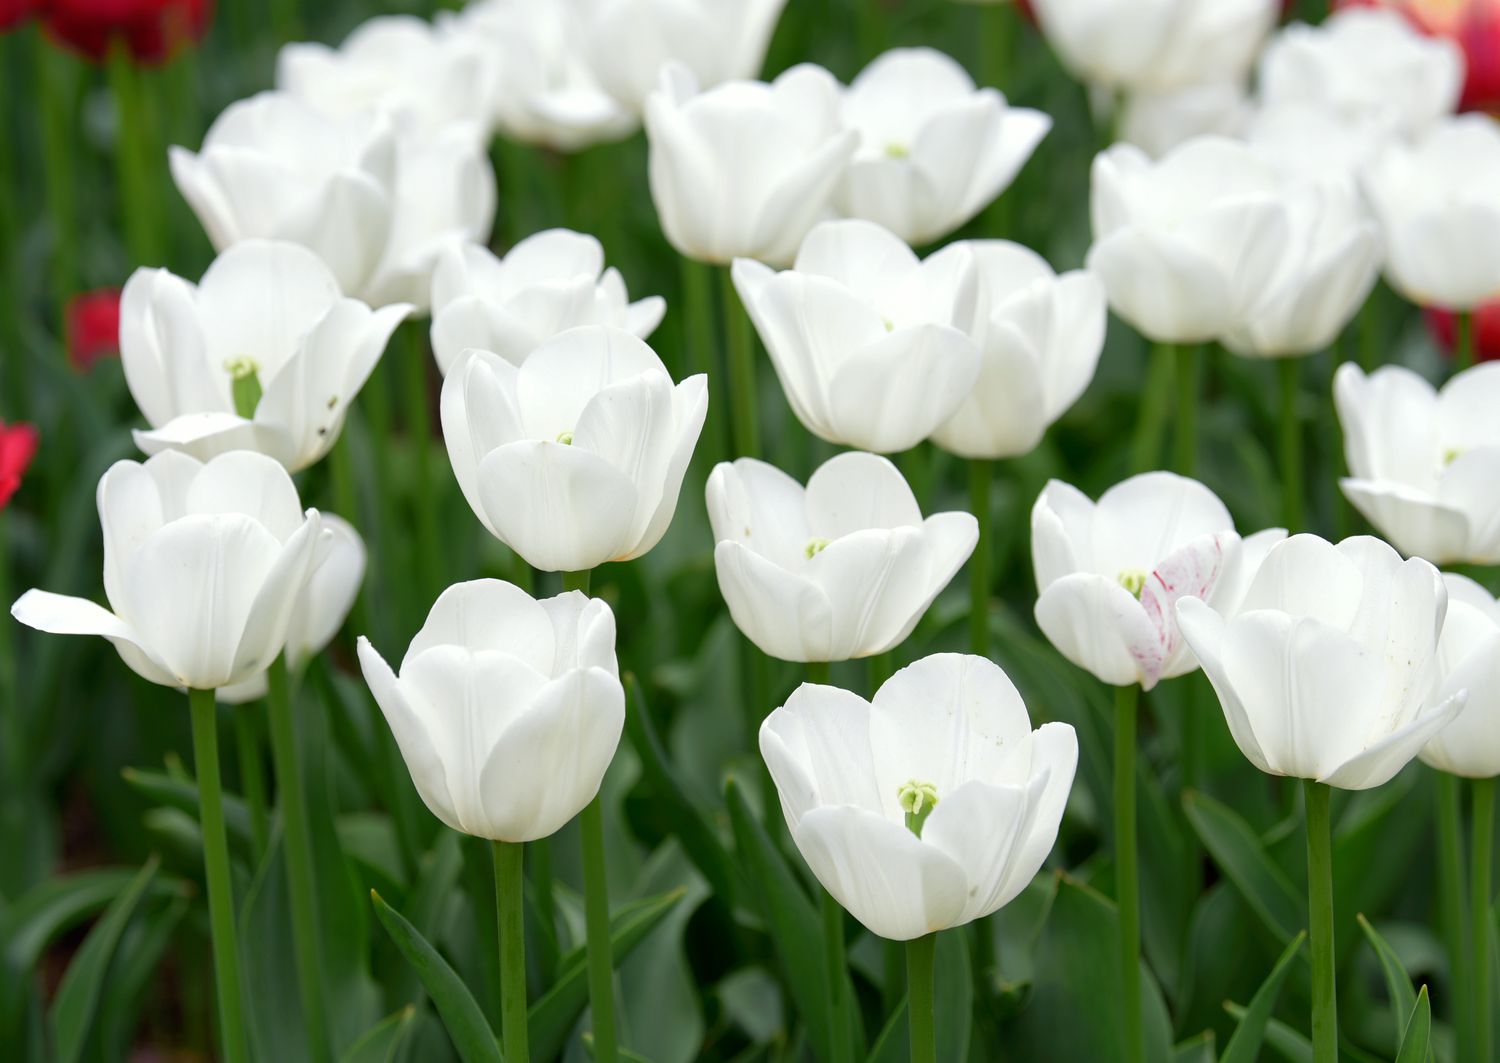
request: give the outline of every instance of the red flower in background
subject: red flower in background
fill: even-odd
[[[21,484],[23,475],[30,464],[38,446],[38,433],[33,425],[25,423],[6,425],[0,422],[0,509],[4,508]]]
[[[0,33],[8,30],[23,21],[34,12],[40,0],[0,0]]]
[[[155,64],[169,60],[182,45],[199,40],[206,32],[213,14],[213,0],[37,0],[37,13],[51,38],[96,62],[105,62],[115,39],[123,41],[133,59],[140,63]]]
[[[66,315],[67,345],[68,359],[73,368],[80,372],[88,371],[99,359],[119,355],[120,304],[121,292],[117,289],[104,289],[75,295],[69,302]]]
[[[1430,35],[1449,37],[1462,47],[1467,63],[1467,77],[1460,104],[1462,110],[1500,111],[1500,0],[1338,0],[1337,7],[1375,6],[1390,8],[1401,12],[1420,30]]]
[[[1472,336],[1476,361],[1500,360],[1500,299],[1482,305],[1474,311]],[[1429,308],[1424,311],[1424,318],[1430,333],[1445,353],[1452,355],[1457,341],[1457,320],[1453,311]]]

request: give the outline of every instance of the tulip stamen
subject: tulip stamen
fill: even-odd
[[[565,445],[572,445],[573,441],[573,431],[565,431],[559,432],[556,438],[556,442]]]
[[[247,419],[252,419],[263,393],[258,374],[258,364],[248,356],[243,355],[227,359],[224,363],[224,368],[231,378],[231,394],[236,414]]]
[[[1126,589],[1133,597],[1140,599],[1148,577],[1147,570],[1136,568],[1122,570],[1118,575],[1117,579],[1120,585]]]
[[[885,154],[889,157],[895,159],[902,159],[907,158],[910,154],[910,149],[907,145],[897,142],[891,142],[886,144],[885,149]]]
[[[814,537],[808,541],[805,547],[805,557],[810,560],[819,553],[830,545],[831,539]]]
[[[1444,467],[1452,464],[1464,452],[1464,448],[1451,446],[1444,449],[1442,457]]]
[[[914,834],[920,837],[925,822],[939,800],[935,784],[912,779],[902,785],[897,792],[898,802],[905,815],[905,825]]]

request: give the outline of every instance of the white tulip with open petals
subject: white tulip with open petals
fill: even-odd
[[[1500,601],[1472,579],[1453,573],[1442,574],[1448,594],[1448,607],[1437,648],[1435,701],[1442,702],[1459,693],[1467,692],[1466,706],[1456,719],[1437,733],[1422,750],[1419,758],[1434,768],[1467,778],[1489,778],[1500,775]]]

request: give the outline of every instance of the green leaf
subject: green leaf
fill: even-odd
[[[7,957],[19,971],[30,971],[48,944],[58,935],[113,899],[131,884],[138,872],[134,870],[110,868],[77,872],[48,879],[34,887],[14,903],[0,922],[0,940],[4,945]],[[181,889],[180,882],[155,882],[150,888],[151,895],[163,895]]]
[[[181,921],[191,908],[189,898],[182,896],[152,910],[146,909],[128,926],[117,948],[107,976],[109,989],[102,997],[95,1025],[97,1052],[89,1051],[89,1058],[126,1059],[135,1036],[142,1002],[154,979],[157,967]]]
[[[160,805],[178,810],[198,820],[199,798],[196,782],[180,779],[163,773],[127,767],[120,772],[125,782],[148,799]],[[226,793],[223,799],[226,832],[234,854],[244,859],[252,850],[252,835],[249,810],[241,799]]]
[[[1426,985],[1423,985],[1418,993],[1409,1018],[1405,1025],[1405,1030],[1395,1063],[1426,1063],[1429,1057],[1429,1052],[1431,1029],[1431,1009]]]
[[[354,1042],[341,1058],[340,1063],[393,1063],[403,1043],[415,1024],[416,1007],[407,1005],[379,1022]]]
[[[1265,1041],[1271,1047],[1288,1063],[1313,1063],[1313,1053],[1311,1041],[1304,1035],[1276,1019],[1272,1019],[1267,1022],[1265,1030]],[[1246,1007],[1232,1003],[1225,1003],[1225,1010],[1238,1021],[1243,1021],[1249,1012]]]
[[[1393,1014],[1392,1030],[1403,1031],[1417,1003],[1417,995],[1404,965],[1386,940],[1376,930],[1363,914],[1358,914],[1357,921],[1380,961],[1385,980]]]
[[[1202,792],[1189,791],[1183,795],[1183,805],[1189,821],[1205,847],[1225,874],[1235,885],[1252,909],[1281,942],[1289,942],[1306,923],[1303,901],[1279,867],[1273,861],[1250,826],[1227,807]]]
[[[443,1021],[454,1046],[465,1063],[500,1063],[502,1056],[494,1035],[472,995],[445,960],[413,926],[372,890],[370,894],[378,918],[399,949],[416,970]]]
[[[972,1036],[974,1005],[974,978],[967,937],[963,932],[950,930],[939,934],[936,949],[934,976],[934,1003],[937,1058],[943,1060],[968,1060]],[[907,1002],[904,996],[882,1030],[868,1058],[869,1063],[901,1063],[908,1058],[909,1032]]]
[[[1300,932],[1286,948],[1252,999],[1248,1008],[1227,1045],[1219,1063],[1254,1063],[1260,1057],[1261,1047],[1266,1035],[1266,1026],[1272,1015],[1282,987],[1306,938],[1305,932]]]
[[[560,962],[558,978],[552,987],[529,1008],[528,1031],[531,1054],[538,1059],[551,1058],[562,1051],[569,1033],[588,1001],[586,947],[581,946],[564,955]],[[676,889],[661,895],[630,903],[615,909],[611,917],[611,935],[613,958],[617,965],[669,914],[686,892],[682,889]]]
[[[1213,1030],[1204,1030],[1199,1034],[1176,1044],[1173,1048],[1172,1063],[1215,1063],[1215,1036]]]
[[[106,974],[120,938],[158,869],[161,861],[153,855],[139,871],[126,889],[117,897],[90,931],[66,971],[47,1015],[58,1063],[72,1063],[80,1058],[93,1024]]]

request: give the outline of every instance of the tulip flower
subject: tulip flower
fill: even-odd
[[[1244,138],[1258,156],[1286,181],[1320,180],[1335,176],[1360,177],[1390,142],[1392,134],[1387,122],[1369,115],[1344,115],[1313,103],[1286,103],[1259,107],[1250,115],[1243,131]]]
[[[1419,136],[1455,110],[1463,80],[1464,64],[1461,51],[1450,42],[1423,37],[1396,13],[1377,10],[1340,10],[1316,27],[1295,22],[1278,33],[1266,47],[1260,59],[1258,84],[1260,97],[1267,105],[1312,104],[1332,111],[1348,121],[1376,119],[1403,137]]]
[[[348,408],[376,364],[390,336],[410,307],[398,304],[376,310],[342,295],[334,275],[316,255],[296,244],[251,240],[233,245],[215,260],[197,287],[163,269],[140,269],[129,279],[122,297],[121,351],[127,385],[152,430],[135,432],[138,445],[149,454],[175,448],[205,459],[230,450],[256,449],[295,472],[321,459],[338,439]]]
[[[1500,602],[1478,583],[1464,576],[1445,572],[1442,577],[1448,596],[1448,607],[1436,653],[1436,683],[1432,701],[1443,702],[1467,691],[1467,705],[1455,720],[1435,735],[1420,751],[1420,760],[1438,770],[1469,778],[1484,779],[1500,776],[1500,730],[1495,726],[1500,717]]]
[[[1152,158],[1160,158],[1179,145],[1195,137],[1207,135],[1239,136],[1252,112],[1245,84],[1239,81],[1219,79],[1168,90],[1132,92],[1125,97],[1118,121],[1118,139],[1137,146]]]
[[[973,334],[980,353],[980,371],[975,385],[953,415],[931,434],[935,443],[962,457],[988,459],[1019,456],[1033,450],[1046,430],[1078,399],[1093,377],[1104,342],[1107,312],[1104,289],[1098,278],[1083,270],[1058,276],[1041,256],[1018,244],[1002,241],[973,241],[965,244],[973,257],[978,284],[978,305]]]
[[[292,622],[292,611],[307,581],[324,561],[330,544],[317,510],[301,512],[296,489],[286,471],[269,457],[240,450],[203,462],[170,450],[144,462],[119,461],[106,472],[98,487],[98,506],[104,538],[104,584],[111,611],[85,599],[31,590],[15,603],[11,613],[23,624],[51,633],[97,635],[110,639],[127,665],[150,682],[205,691],[237,683],[263,672],[284,647]]]
[[[707,483],[707,505],[716,543],[714,556],[719,585],[736,625],[763,652],[786,661],[829,662],[881,654],[901,643],[974,549],[978,533],[976,518],[966,512],[939,513],[925,519],[909,486],[891,462],[875,455],[855,452],[836,455],[813,473],[806,488],[773,466],[747,457],[716,466]]]
[[[1441,123],[1414,146],[1393,146],[1366,175],[1366,189],[1383,228],[1387,249],[1386,275],[1391,284],[1415,303],[1466,311],[1500,295],[1500,199],[1493,194],[1500,183],[1500,125],[1486,115],[1466,115]]]
[[[583,571],[613,560],[627,560],[646,553],[662,538],[673,516],[682,480],[707,414],[707,378],[699,374],[675,385],[659,358],[642,340],[620,329],[596,325],[573,328],[542,343],[519,368],[493,352],[466,351],[446,377],[441,396],[441,421],[454,473],[469,504],[486,528],[534,567],[549,571]]]
[[[22,480],[34,457],[38,446],[39,438],[36,427],[28,423],[8,423],[0,422],[0,511],[3,511],[21,485]]]
[[[96,362],[119,354],[121,290],[112,288],[77,294],[69,299],[65,312],[67,357],[72,368],[79,372],[88,372]]]
[[[1493,489],[1500,480],[1500,431],[1494,415],[1500,398],[1500,365],[1486,363],[1455,375],[1439,391],[1409,369],[1387,365],[1368,375],[1347,362],[1335,375],[1334,398],[1343,429],[1349,476],[1340,482],[1346,498],[1402,552],[1438,564],[1461,563],[1500,564],[1500,498]]]
[[[1167,90],[1219,79],[1239,80],[1245,76],[1278,14],[1278,0],[1170,0],[1144,5],[1135,0],[1031,0],[1031,7],[1046,38],[1070,73],[1084,82],[1114,89]]]
[[[214,0],[113,0],[105,4],[98,0],[37,0],[33,7],[49,37],[96,63],[105,63],[113,43],[119,42],[134,62],[157,66],[170,60],[182,46],[197,42],[206,34],[214,12]]]
[[[647,96],[657,85],[661,68],[671,61],[685,64],[700,86],[709,88],[727,81],[755,79],[759,74],[775,27],[787,0],[600,0],[595,0],[582,20],[581,29],[589,67],[601,87],[630,112],[641,114]]]
[[[478,243],[451,245],[440,255],[432,282],[432,347],[440,369],[446,374],[465,349],[476,348],[492,352],[518,365],[544,340],[578,325],[597,324],[622,328],[643,339],[650,337],[666,311],[665,301],[656,295],[631,303],[619,270],[604,267],[604,249],[595,237],[560,228],[528,236],[500,258]]]
[[[780,265],[790,262],[807,233],[825,212],[857,144],[858,134],[842,125],[839,83],[824,69],[806,63],[792,68],[770,83],[731,81],[702,92],[689,69],[677,63],[664,68],[659,85],[646,99],[645,123],[649,146],[649,179],[653,200],[667,240],[685,257],[723,265],[740,256]]]
[[[872,61],[844,92],[843,121],[859,133],[859,143],[834,201],[842,215],[875,221],[913,245],[929,243],[964,225],[1006,189],[1052,125],[1050,117],[1040,111],[1008,107],[1004,96],[993,88],[978,89],[960,63],[929,47],[891,50]]]
[[[1006,674],[988,658],[940,653],[907,666],[882,684],[871,702],[835,687],[804,684],[761,725],[760,749],[775,782],[791,837],[819,882],[872,933],[891,940],[910,940],[986,916],[1007,904],[1033,879],[1054,844],[1077,763],[1077,738],[1069,724],[1048,723],[1033,732],[1023,700]]]
[[[1268,550],[1286,534],[1278,528],[1240,539],[1222,502],[1203,484],[1171,473],[1151,472],[1130,478],[1106,491],[1096,504],[1071,485],[1050,480],[1032,510],[1033,559],[1040,596],[1034,611],[1039,627],[1062,655],[1106,684],[1152,689],[1160,680],[1192,672],[1199,665],[1180,637],[1172,607],[1180,597],[1198,597],[1231,611]]]
[[[1481,304],[1472,311],[1472,335],[1473,353],[1476,361],[1500,361],[1500,299]],[[1425,309],[1423,316],[1429,333],[1445,355],[1456,354],[1459,338],[1458,315],[1451,311],[1430,307]]]
[[[897,237],[871,222],[850,220],[819,223],[801,246],[792,269],[778,273],[757,262],[741,258],[733,264],[734,285],[767,350],[794,414],[810,432],[830,442],[882,453],[906,450],[927,437],[956,411],[975,383],[979,370],[979,351],[970,336],[978,310],[976,271],[972,254],[962,246],[950,246],[922,261]]]
[[[0,32],[6,32],[18,25],[33,15],[40,4],[40,0],[0,0]]]
[[[1383,7],[1397,11],[1423,33],[1451,40],[1462,49],[1465,59],[1466,74],[1459,106],[1461,110],[1481,110],[1493,113],[1500,109],[1500,3],[1495,0],[1336,0],[1337,7]]]

